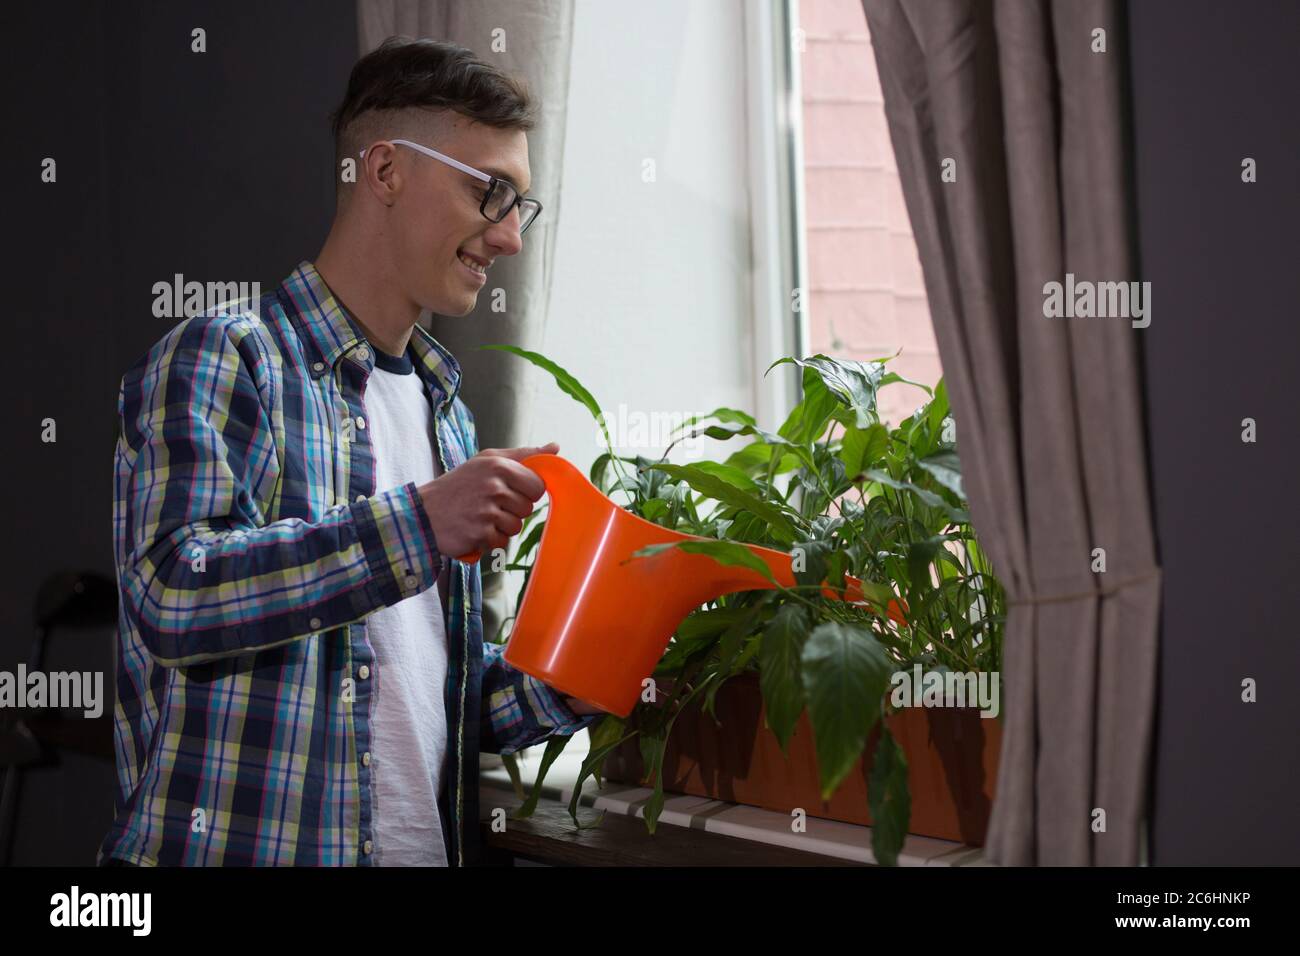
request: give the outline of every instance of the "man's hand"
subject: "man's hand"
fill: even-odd
[[[556,454],[560,446],[552,442],[540,447],[484,450],[445,474],[419,487],[418,491],[434,532],[438,549],[442,554],[456,557],[474,552],[486,553],[506,546],[509,539],[521,531],[524,519],[533,511],[533,505],[545,492],[545,483],[535,472],[519,463],[523,459],[536,454]]]

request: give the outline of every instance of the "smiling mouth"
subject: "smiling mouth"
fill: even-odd
[[[462,251],[458,251],[458,260],[469,269],[477,274],[485,276],[489,263]]]

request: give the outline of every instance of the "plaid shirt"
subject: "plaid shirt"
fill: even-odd
[[[378,490],[362,395],[374,362],[371,348],[309,261],[305,262],[252,312],[232,307],[181,322],[126,374],[118,397],[121,428],[115,459],[114,543],[120,599],[115,727],[118,785],[114,823],[98,854],[144,865],[369,865],[374,861],[370,715],[376,663],[364,618],[436,584],[444,562],[449,562],[446,786],[439,803],[450,862],[463,867],[478,849],[478,752],[510,753],[554,735],[572,735],[599,715],[577,716],[547,685],[504,664],[500,647],[482,639],[480,568],[441,554],[414,485]],[[445,472],[478,452],[472,414],[458,396],[461,367],[434,338],[417,325],[410,341],[417,369],[434,403],[436,446]]]

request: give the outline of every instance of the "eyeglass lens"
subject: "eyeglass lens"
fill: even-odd
[[[518,199],[518,193],[513,187],[501,180],[497,180],[486,199],[483,209],[484,214],[492,221],[498,222],[505,218]],[[520,205],[520,228],[521,232],[529,225],[538,212],[538,206],[526,199]]]

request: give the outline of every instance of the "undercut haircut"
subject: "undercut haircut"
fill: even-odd
[[[450,111],[493,128],[529,131],[535,127],[535,104],[524,81],[480,60],[471,50],[450,42],[394,36],[360,59],[352,69],[345,96],[331,117],[336,153],[336,170],[344,157],[355,157],[402,111],[420,110],[435,116]]]

